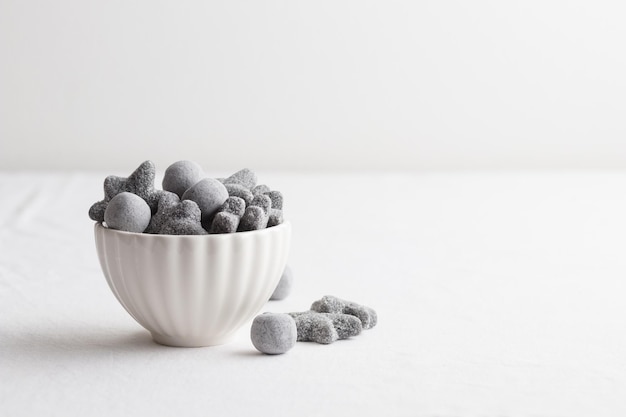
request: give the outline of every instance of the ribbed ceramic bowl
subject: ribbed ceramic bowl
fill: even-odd
[[[256,231],[216,235],[188,236],[158,235],[123,232],[107,228],[100,224],[95,224],[95,240],[101,266],[111,290],[125,309],[138,323],[151,332],[153,339],[158,343],[171,346],[192,347],[208,346],[226,343],[243,324],[255,316],[269,299],[279,281],[286,264],[291,236],[291,224],[287,222],[280,225]]]

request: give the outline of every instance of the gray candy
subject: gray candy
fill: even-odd
[[[210,226],[209,231],[212,234],[232,233],[236,232],[240,222],[241,216],[245,213],[246,204],[244,200],[238,197],[228,197],[220,209],[213,219]]]
[[[104,215],[104,220],[109,228],[114,229],[137,233],[141,233],[145,230],[149,223],[151,218],[151,211],[149,206],[141,197],[129,192],[122,192],[113,197],[108,203]]]
[[[257,177],[256,173],[246,168],[238,171],[223,181],[226,184],[240,184],[247,188],[247,189],[251,189],[256,186],[257,181]]]
[[[293,285],[293,273],[290,267],[286,266],[284,271],[278,284],[270,298],[270,300],[281,300],[286,298],[291,292]]]
[[[188,189],[202,179],[204,175],[202,167],[198,164],[192,161],[182,160],[174,163],[166,169],[162,183],[163,189],[174,193],[181,197],[185,192]]]
[[[297,330],[297,341],[311,341],[322,344],[329,344],[339,339],[344,339],[361,334],[362,326],[361,322],[357,317],[345,314],[321,313],[310,311],[288,314],[295,319]]]
[[[364,329],[369,329],[373,327],[377,324],[377,313],[371,308],[349,301],[344,300],[333,296],[325,296],[321,299],[316,301],[311,305],[311,310],[322,313],[341,313],[351,315],[357,317],[361,322]]]
[[[268,220],[267,227],[272,227],[283,223],[284,219],[283,218],[283,214],[281,210],[271,208]]]
[[[208,234],[201,224],[201,211],[197,204],[191,200],[183,200],[175,207],[168,212],[168,216],[165,218],[159,231],[160,234],[179,235],[203,235]]]
[[[271,207],[274,209],[282,210],[283,208],[283,196],[281,192],[279,191],[273,190],[275,191],[270,191],[264,194],[266,195],[270,198],[271,202]]]
[[[107,205],[112,198],[123,192],[130,192],[144,199],[151,209],[151,213],[156,213],[158,202],[161,192],[154,189],[155,167],[153,162],[148,160],[144,162],[128,177],[108,176],[104,181],[104,189],[105,199],[92,205],[89,211],[89,217],[93,220],[100,222],[104,222],[104,216]]]
[[[241,198],[233,196],[228,197],[220,209],[220,212],[226,212],[231,213],[238,216],[242,216],[244,214],[246,206],[246,202]]]
[[[159,199],[157,212],[152,217],[148,226],[144,232],[152,234],[159,234],[165,220],[169,217],[171,212],[180,204],[180,200],[177,194],[173,193],[174,192],[163,191]]]
[[[266,185],[257,185],[256,187],[252,188],[252,194],[256,196],[256,195],[261,194],[269,193],[271,191],[269,187]]]
[[[267,226],[268,217],[262,207],[250,205],[246,209],[245,213],[241,218],[237,231],[241,232],[246,231],[258,230],[263,229]]]
[[[257,206],[262,208],[266,216],[269,216],[270,209],[272,208],[272,203],[270,197],[266,195],[256,195],[250,204],[250,206]]]
[[[182,196],[182,200],[191,200],[197,203],[201,211],[201,215],[203,224],[209,223],[229,196],[228,192],[223,184],[216,180],[211,178],[205,178],[188,189]]]
[[[244,186],[240,184],[225,184],[225,188],[227,189],[229,196],[242,198],[245,202],[248,206],[252,201],[254,196],[251,191]]]
[[[235,214],[225,211],[221,211],[216,214],[211,224],[209,231],[212,234],[216,234],[233,233],[237,232],[238,227],[240,222],[240,217]]]
[[[297,339],[297,329],[295,321],[290,315],[286,314],[265,313],[258,316],[253,320],[250,333],[252,342],[256,349],[263,353],[270,354],[282,354],[294,347]]]

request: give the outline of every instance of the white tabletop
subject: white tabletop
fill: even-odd
[[[258,173],[262,180],[285,195],[286,216],[292,221],[294,233],[289,263],[297,276],[294,291],[286,300],[269,302],[262,311],[282,312],[303,311],[322,295],[336,295],[376,308],[380,324],[357,337],[327,345],[300,342],[285,355],[267,356],[256,352],[249,339],[249,322],[240,330],[232,343],[215,347],[190,349],[159,346],[119,305],[106,284],[96,256],[92,223],[86,214],[90,204],[101,198],[103,174],[69,173],[4,173],[0,176],[0,416],[207,416],[332,416],[336,415],[441,416],[621,416],[626,414],[626,240],[626,174],[605,173],[413,174],[328,174]]]

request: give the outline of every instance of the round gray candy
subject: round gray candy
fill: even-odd
[[[147,228],[151,218],[151,210],[148,204],[141,197],[129,192],[122,192],[113,197],[108,204],[104,214],[104,220],[109,228],[130,232],[141,233]]]
[[[176,193],[180,198],[185,192],[185,191],[202,179],[204,175],[202,167],[198,164],[192,161],[182,160],[174,163],[167,168],[165,172],[162,184],[164,190]]]
[[[182,200],[191,200],[197,203],[202,213],[202,222],[204,223],[213,217],[219,210],[229,196],[228,191],[222,183],[215,179],[210,178],[206,178],[201,180],[185,191],[181,199]]]
[[[295,345],[297,338],[297,330],[295,321],[289,314],[265,313],[256,317],[253,321],[251,328],[251,340],[256,349],[263,353],[270,354],[281,354],[286,352],[291,349]]]
[[[293,273],[290,267],[286,265],[285,269],[277,286],[270,298],[270,300],[281,300],[287,297],[291,292],[293,284]]]

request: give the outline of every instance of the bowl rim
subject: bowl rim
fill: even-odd
[[[254,234],[272,233],[274,231],[278,231],[291,226],[291,221],[285,220],[282,224],[257,230],[218,234],[194,235],[182,235],[156,234],[131,232],[114,229],[105,226],[100,222],[95,222],[94,229],[97,233],[100,229],[102,233],[113,234],[117,234],[123,236],[135,236],[144,239],[154,239],[158,238],[173,239],[187,238],[188,239],[227,239],[236,236],[240,236]]]

